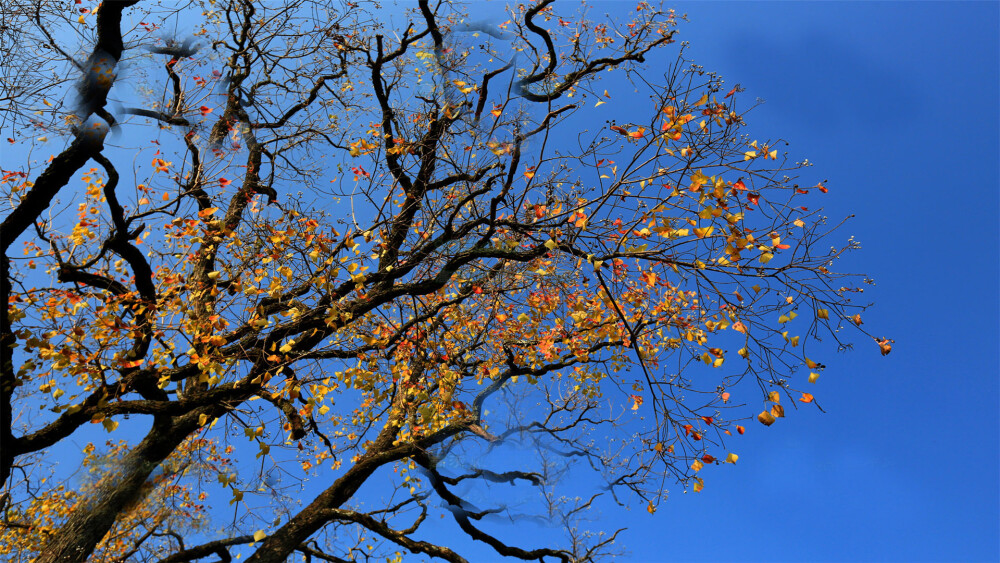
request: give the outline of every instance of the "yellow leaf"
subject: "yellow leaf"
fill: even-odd
[[[258,542],[262,540],[266,537],[266,533],[263,530],[259,530],[254,533],[253,537],[255,542]]]
[[[703,228],[695,228],[694,231],[695,235],[699,238],[705,238],[711,235],[714,230],[714,226],[710,226]]]
[[[697,478],[693,486],[693,490],[696,492],[701,492],[703,489],[703,481],[701,478]]]
[[[771,414],[777,418],[784,417],[784,410],[782,406],[776,404],[771,406]]]
[[[744,160],[749,160],[756,157],[757,155],[756,151],[746,151],[744,154]]]
[[[808,378],[808,381],[815,384],[816,382],[820,376],[821,375],[815,372],[811,372]]]
[[[291,351],[292,347],[288,344],[286,343],[280,347],[279,351],[283,353],[287,353]]]
[[[815,369],[817,368],[819,364],[808,358],[804,359],[806,365],[811,369]]]
[[[780,394],[776,391],[771,391],[768,395],[768,400],[775,403],[779,403],[780,401]]]
[[[691,465],[691,469],[696,472],[701,470],[704,466],[704,465],[701,460],[694,460]]]
[[[558,247],[558,243],[554,240],[552,239],[548,239],[544,244],[545,247],[551,250],[556,248]]]
[[[207,414],[200,414],[199,417],[199,426],[204,426],[207,421],[209,417]]]
[[[102,422],[102,424],[107,431],[110,432],[114,431],[118,426],[118,422],[113,420],[109,418],[105,418]]]
[[[735,464],[738,459],[739,455],[732,453],[728,453],[724,463],[728,463]]]
[[[766,426],[769,426],[774,423],[776,419],[770,412],[766,411],[762,411],[757,417],[758,421]]]
[[[749,354],[748,349],[745,347],[739,350],[738,353],[741,357],[746,358],[747,358]]]
[[[694,104],[693,108],[704,104],[708,102],[709,98],[707,93],[706,93]]]
[[[217,279],[220,275],[220,271],[213,271],[208,273],[208,277],[213,280]]]
[[[826,309],[819,309],[817,312],[817,317],[821,319],[828,319],[829,317],[829,311]]]

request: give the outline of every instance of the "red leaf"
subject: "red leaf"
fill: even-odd
[[[701,459],[706,463],[713,463],[715,460],[714,456],[713,456],[709,454],[704,454]]]
[[[207,115],[213,111],[213,109],[206,106],[202,106],[199,108],[200,112],[203,116]]]
[[[738,425],[736,428],[738,433],[742,436],[745,432],[745,427],[741,426]]]
[[[724,97],[724,99],[727,98],[731,97],[737,90],[737,88],[735,87],[729,91]]]
[[[747,194],[747,198],[749,202],[755,205],[759,205],[760,194],[755,192],[752,192]]]
[[[219,178],[219,182],[220,186],[225,187],[231,184],[233,182],[232,181],[225,178]]]

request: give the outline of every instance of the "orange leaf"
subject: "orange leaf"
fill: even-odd
[[[644,134],[645,130],[645,128],[643,127],[639,127],[637,131],[631,132],[628,134],[630,138],[637,139],[642,138]]]
[[[813,402],[814,398],[813,394],[807,393],[803,393],[802,397],[798,400],[801,402],[808,403]]]
[[[745,427],[738,425],[736,428],[738,433],[742,436],[745,432]]]
[[[727,403],[730,397],[730,393],[729,392],[725,392],[721,394],[721,397],[724,403]]]

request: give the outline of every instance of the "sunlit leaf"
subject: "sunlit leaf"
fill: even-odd
[[[766,411],[762,411],[757,417],[758,421],[766,426],[769,426],[774,423],[776,419],[774,415],[770,412]]]

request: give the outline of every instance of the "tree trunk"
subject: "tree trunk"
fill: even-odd
[[[153,470],[181,444],[191,432],[198,428],[198,412],[186,414],[178,420],[164,419],[155,421],[148,435],[124,457],[121,463],[90,498],[74,509],[68,520],[47,544],[34,563],[61,563],[85,561],[93,552],[96,546],[110,530],[122,512],[121,507],[140,501],[142,496],[147,493],[143,487]]]

